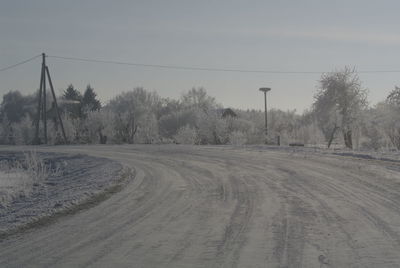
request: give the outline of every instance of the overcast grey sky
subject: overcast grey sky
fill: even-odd
[[[399,19],[400,1],[349,0],[345,1],[170,1],[107,1],[103,0],[59,1],[52,0],[18,1],[0,0],[0,68],[44,52],[49,55],[76,57],[151,64],[238,69],[290,71],[331,71],[348,65],[356,67],[359,71],[380,70],[400,70],[400,34]],[[48,63],[56,89],[60,92],[71,83],[82,91],[89,82],[95,88],[103,103],[120,92],[139,86],[156,91],[162,96],[176,98],[193,86],[202,86],[226,107],[263,109],[263,99],[259,87],[272,87],[269,97],[270,107],[285,109],[296,109],[300,112],[311,105],[320,74],[274,74],[218,72],[158,69],[149,67],[138,67],[77,62],[48,58]],[[40,59],[0,73],[0,95],[12,89],[31,94],[39,85]],[[400,73],[359,74],[363,84],[370,92],[369,99],[372,104],[384,99],[396,84],[400,86]]]

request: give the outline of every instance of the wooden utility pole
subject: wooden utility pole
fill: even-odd
[[[45,67],[46,69],[45,61],[45,57],[46,59],[45,53],[42,53],[42,71],[41,71],[43,74],[43,113],[42,111],[43,116],[43,120],[44,136],[44,143],[47,144],[47,107],[46,88],[46,82]]]
[[[49,70],[47,65],[46,67],[46,57],[45,53],[42,53],[42,63],[41,72],[40,85],[38,97],[38,110],[36,119],[35,124],[36,129],[35,130],[35,138],[33,142],[35,144],[40,144],[42,143],[39,136],[40,124],[40,120],[43,119],[44,140],[43,144],[47,144],[48,140],[47,131],[47,107],[46,84],[46,75],[48,80],[53,99],[55,110],[56,110],[57,118],[60,124],[64,141],[67,145],[68,141],[65,132],[62,120],[60,114],[52,82]]]
[[[260,88],[259,90],[263,92],[264,92],[264,97],[265,111],[265,144],[268,144],[268,122],[267,105],[267,92],[271,91],[271,88]]]

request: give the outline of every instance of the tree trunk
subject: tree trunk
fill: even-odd
[[[213,132],[214,142],[216,145],[220,145],[221,143],[221,141],[218,136],[216,131],[214,130]]]
[[[390,133],[389,132],[389,136],[391,143],[398,149],[396,150],[400,150],[400,128],[395,128],[397,129],[392,129]]]
[[[98,133],[99,134],[99,138],[100,144],[106,144],[107,142],[107,136],[103,135],[102,131],[100,129]]]
[[[338,127],[336,126],[335,125],[334,129],[333,129],[328,142],[328,149],[330,148],[331,144],[333,141],[335,134],[336,130],[337,132]]]
[[[353,149],[352,138],[352,131],[350,130],[346,130],[348,131],[343,131],[345,146],[350,149]]]

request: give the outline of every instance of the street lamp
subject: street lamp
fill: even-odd
[[[260,91],[264,92],[265,108],[265,144],[269,143],[268,142],[267,138],[268,136],[268,129],[267,112],[267,92],[271,91],[271,88],[267,88],[266,87],[262,88],[259,88]]]

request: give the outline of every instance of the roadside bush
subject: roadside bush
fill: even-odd
[[[137,141],[138,143],[151,144],[159,141],[158,126],[157,121],[154,114],[146,114],[148,115],[144,115],[140,124],[138,127],[137,134]]]
[[[233,131],[233,132],[229,134],[229,143],[233,145],[242,145],[246,144],[247,140],[246,136],[243,132],[239,131]]]
[[[204,112],[198,109],[197,114],[197,122],[196,126],[200,145],[201,144],[226,144],[228,141],[228,126],[226,120],[222,119],[216,111],[212,111]]]
[[[196,122],[196,111],[187,109],[186,110],[176,111],[164,115],[160,117],[159,122],[159,132],[162,137],[167,138],[171,138],[178,133],[178,130],[183,127],[187,125],[194,127]]]
[[[178,132],[174,137],[175,142],[179,144],[189,144],[193,145],[198,143],[198,137],[196,129],[193,128],[187,125],[178,130]]]
[[[87,115],[84,121],[85,128],[83,138],[84,143],[91,143],[89,144],[95,143],[104,144],[112,140],[113,134],[114,136],[113,129],[114,115],[111,111],[102,109],[104,110],[99,110],[91,111],[87,112]]]
[[[21,145],[26,144],[31,144],[34,138],[35,132],[35,128],[33,124],[33,120],[28,116],[25,116],[19,123],[15,123],[13,127],[14,127],[15,144]]]
[[[50,166],[46,164],[44,160],[35,152],[29,152],[24,154],[22,159],[9,161],[6,160],[0,161],[0,205],[5,206],[12,200],[21,196],[27,196],[32,192],[33,186],[43,181],[50,176],[58,174],[58,170],[52,170]]]

